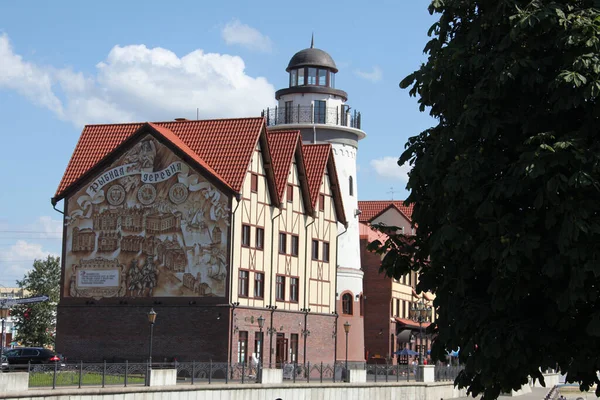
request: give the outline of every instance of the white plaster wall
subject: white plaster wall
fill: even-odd
[[[329,94],[317,93],[297,93],[295,94],[288,94],[280,97],[278,104],[278,108],[284,108],[287,101],[293,101],[293,104],[296,108],[299,104],[302,107],[306,106],[310,106],[315,100],[325,100],[327,103],[327,107],[338,107],[344,103],[341,97]]]

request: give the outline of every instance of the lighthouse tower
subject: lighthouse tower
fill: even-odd
[[[348,335],[348,362],[364,362],[364,329],[362,307],[363,274],[360,261],[358,210],[358,195],[356,159],[359,141],[367,136],[361,129],[361,114],[346,104],[349,95],[344,91],[336,88],[335,80],[338,69],[332,57],[326,52],[314,47],[314,40],[311,40],[311,46],[294,54],[285,70],[289,73],[289,86],[276,92],[277,106],[264,112],[269,130],[300,130],[304,144],[331,143],[333,151],[348,227],[339,229],[337,260],[336,310],[339,316],[337,323],[337,360],[345,360],[346,336],[344,325],[347,321],[350,325]]]

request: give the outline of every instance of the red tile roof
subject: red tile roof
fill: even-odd
[[[409,205],[410,206],[405,205],[403,201],[358,201],[358,207],[361,211],[359,218],[359,222],[369,222],[379,215],[385,210],[389,208],[395,208],[406,217],[410,222],[412,218],[413,204]]]
[[[318,198],[320,192],[320,188],[329,156],[331,152],[331,144],[311,144],[309,145],[303,145],[303,151],[305,160],[305,164],[307,176],[307,180],[310,193],[311,203],[312,207],[315,208]]]
[[[236,191],[240,192],[251,157],[261,132],[265,129],[264,118],[241,118],[237,119],[203,120],[199,121],[173,121],[152,123],[154,127],[166,128],[182,141],[178,145],[183,151],[182,143],[192,152],[188,155],[195,159],[199,158],[212,168],[226,183]],[[94,125],[87,125],[84,129],[56,193],[54,201],[58,201],[64,197],[66,191],[82,176],[107,156],[141,127],[143,123],[130,123],[128,124]]]
[[[301,145],[300,131],[296,130],[297,131],[284,131],[268,132],[267,137],[269,148],[271,153],[276,186],[279,198],[283,198],[291,166],[296,149],[299,144]]]

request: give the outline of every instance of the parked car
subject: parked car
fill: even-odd
[[[8,370],[9,366],[8,359],[3,353],[0,359],[0,368],[3,372],[4,371]]]
[[[9,350],[4,354],[6,357],[11,367],[25,367],[28,363],[35,364],[46,364],[57,363],[59,367],[64,367],[64,358],[62,355],[58,354],[51,350],[40,347],[29,347],[25,348],[17,348]]]

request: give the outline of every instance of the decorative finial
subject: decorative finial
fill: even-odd
[[[311,44],[310,48],[314,48],[314,33],[313,31],[311,38]]]

